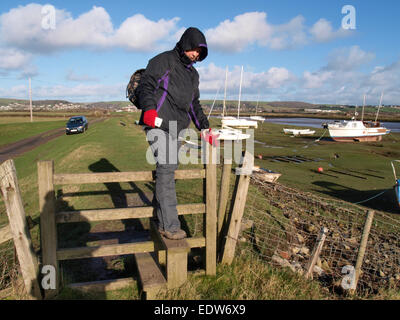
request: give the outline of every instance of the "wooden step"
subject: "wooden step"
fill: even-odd
[[[145,294],[145,298],[148,300],[154,300],[159,292],[167,287],[167,282],[164,276],[161,271],[160,267],[150,253],[138,253],[134,255],[138,270],[141,284],[142,290]]]
[[[157,239],[154,239],[155,243],[159,242],[159,245],[155,245],[155,250],[160,250],[166,252],[166,257],[165,261],[166,267],[167,285],[168,289],[171,289],[179,287],[185,283],[187,279],[188,255],[191,247],[186,239],[178,240],[172,240],[168,239],[160,234],[157,227],[155,222],[152,218],[150,224],[151,225],[152,233]]]
[[[76,283],[68,284],[67,287],[85,292],[103,292],[116,290],[124,288],[135,285],[136,281],[132,278],[119,278],[121,279],[116,279],[96,281],[88,282]]]

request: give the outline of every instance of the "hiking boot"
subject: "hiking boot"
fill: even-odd
[[[159,229],[159,233],[165,237],[172,240],[180,240],[186,238],[186,236],[187,236],[185,231],[181,229],[177,230],[178,231],[172,232],[168,231]]]

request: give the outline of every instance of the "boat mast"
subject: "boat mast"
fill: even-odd
[[[241,94],[242,87],[243,73],[243,67],[242,65],[241,72],[240,84],[239,93],[238,109],[238,118],[239,120],[240,110]]]
[[[362,115],[361,121],[363,121],[364,117],[364,111],[366,99],[366,95],[364,94],[363,102]]]
[[[225,113],[226,106],[226,102],[227,86],[228,70],[228,66],[226,66],[226,70],[225,85],[224,99],[223,104],[223,110],[222,117],[224,117]]]
[[[383,92],[382,92],[380,100],[380,102],[376,116],[375,121],[376,124],[378,117],[381,106],[382,106]]]

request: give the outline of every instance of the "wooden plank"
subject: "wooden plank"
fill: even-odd
[[[150,181],[154,181],[155,171],[145,171],[141,172],[118,172],[96,173],[67,174],[54,174],[54,185],[77,184],[107,183],[118,182],[129,182]],[[177,170],[175,173],[175,179],[202,179],[205,177],[205,173],[204,169],[195,169],[191,170]]]
[[[327,228],[323,227],[321,229],[319,234],[310,259],[306,267],[306,272],[305,277],[313,279],[313,270],[316,263],[318,259],[324,243],[325,241],[328,230]]]
[[[187,279],[187,274],[188,252],[190,251],[190,247],[187,239],[177,240],[171,240],[166,238],[159,233],[156,227],[154,220],[151,221],[153,232],[158,239],[162,247],[166,252],[166,267],[167,285],[168,289],[171,289],[179,287],[185,283]]]
[[[1,244],[10,240],[13,238],[10,227],[9,225],[6,226],[0,229],[0,244]]]
[[[153,217],[154,208],[150,206],[146,207],[128,208],[103,209],[62,212],[56,213],[56,223],[88,222],[98,221],[117,220],[137,218],[149,218]],[[205,213],[205,203],[200,203],[198,204],[193,204],[177,205],[178,215],[196,214]]]
[[[240,175],[237,191],[235,196],[235,200],[231,217],[229,224],[229,227],[223,252],[222,259],[222,264],[231,264],[233,260],[236,247],[237,239],[239,234],[241,222],[243,215],[247,198],[248,189],[251,177],[251,175]],[[242,167],[244,170],[242,172],[251,171],[254,166],[254,156],[248,151],[246,151],[245,154]]]
[[[42,265],[50,265],[54,267],[56,271],[56,289],[49,289],[45,291],[45,298],[53,298],[58,292],[60,278],[56,252],[57,252],[57,232],[55,218],[55,193],[53,180],[54,170],[54,161],[38,161],[38,189],[39,199],[40,221],[41,238],[42,260]]]
[[[223,226],[226,220],[226,209],[228,200],[230,184],[230,180],[232,165],[231,163],[224,163],[222,171],[221,184],[219,196],[218,219],[218,235],[220,235],[223,228]]]
[[[135,285],[137,281],[131,278],[122,278],[118,279],[107,280],[88,282],[68,284],[67,287],[84,292],[90,292],[88,291],[96,292],[100,292],[111,291],[121,289]]]
[[[171,250],[167,250],[166,260],[167,280],[167,285],[168,289],[172,289],[177,288],[181,286],[186,282],[187,278],[188,256],[187,251],[178,250],[174,249],[173,250],[169,249]]]
[[[0,167],[0,190],[4,201],[9,222],[9,228],[11,232],[16,250],[19,263],[24,282],[26,292],[31,299],[42,299],[39,283],[37,278],[39,273],[38,260],[32,245],[32,242],[20,193],[20,190],[17,178],[15,166],[13,160],[6,160]]]
[[[216,158],[216,148],[207,143],[208,158],[208,162],[206,166],[206,215],[205,220],[206,254],[206,275],[216,275],[217,248],[217,201],[216,197],[217,193],[217,181]]]
[[[57,250],[57,259],[58,261],[79,259],[95,257],[99,257],[130,254],[145,252],[154,252],[155,250],[154,241],[147,241],[145,242],[129,243],[123,244],[105,245],[89,247],[85,247],[71,248],[61,249]],[[187,238],[186,241],[189,247],[190,248],[205,247],[205,237],[195,237],[193,238]]]
[[[136,253],[147,252],[154,252],[154,242],[150,241],[145,242],[131,243],[120,244],[105,245],[89,247],[85,247],[62,249],[57,250],[57,260],[61,261],[64,260],[70,260],[87,258],[96,257],[101,257],[119,255],[123,255]]]
[[[163,289],[167,288],[167,282],[165,278],[156,262],[150,253],[139,253],[134,255],[141,283],[142,289],[146,294],[146,299],[153,300],[156,296],[159,291]]]

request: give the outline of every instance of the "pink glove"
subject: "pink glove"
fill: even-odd
[[[155,128],[155,121],[158,116],[158,114],[156,110],[152,109],[152,110],[145,111],[143,117],[143,123],[153,128]]]
[[[219,141],[216,139],[218,138],[220,134],[213,134],[211,128],[208,129],[210,130],[204,130],[201,135],[201,138],[205,141],[209,143],[211,145],[215,147],[218,147],[219,145]]]

